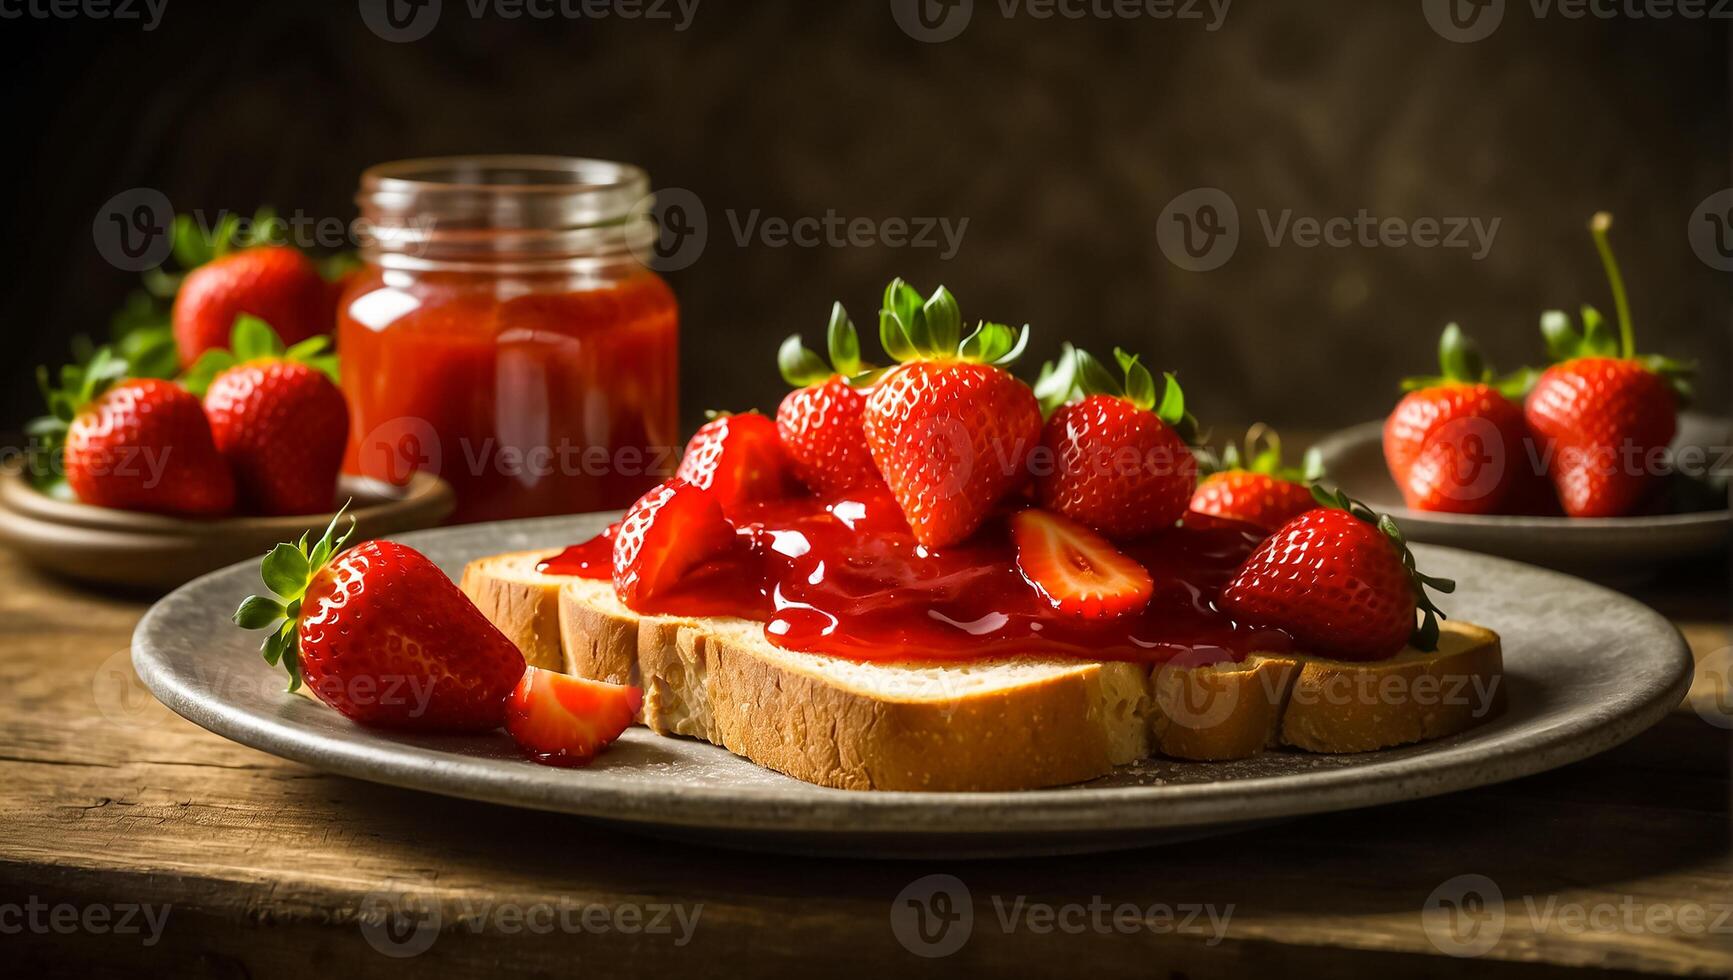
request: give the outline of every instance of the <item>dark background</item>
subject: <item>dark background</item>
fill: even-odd
[[[1695,258],[1685,231],[1700,200],[1729,185],[1729,24],[1724,21],[1537,18],[1527,0],[1512,0],[1498,31],[1479,43],[1448,43],[1429,27],[1418,0],[1237,0],[1217,32],[1196,21],[1005,17],[997,0],[977,0],[969,27],[947,43],[918,43],[899,29],[885,0],[702,0],[687,31],[667,21],[472,18],[466,0],[446,0],[439,24],[423,41],[390,44],[366,28],[354,2],[169,3],[160,26],[36,18],[2,20],[11,198],[1,313],[9,342],[0,431],[36,412],[32,365],[63,360],[74,333],[99,333],[137,277],[108,266],[92,245],[91,218],[114,193],[138,186],[161,188],[180,210],[256,207],[349,219],[357,173],[371,162],[425,155],[505,151],[587,155],[642,163],[659,186],[689,188],[704,204],[711,227],[701,259],[669,277],[683,304],[685,408],[773,406],[783,389],[772,364],[777,341],[792,331],[821,332],[831,299],[843,299],[866,324],[890,275],[952,287],[969,315],[1035,325],[1028,374],[1066,338],[1096,349],[1122,343],[1179,372],[1203,421],[1330,427],[1384,414],[1400,376],[1430,370],[1438,328],[1458,318],[1501,365],[1540,357],[1537,315],[1546,306],[1611,305],[1584,222],[1599,207],[1618,214],[1614,235],[1631,287],[1642,348],[1702,362],[1701,401],[1719,411],[1729,396],[1729,277]],[[1268,246],[1256,210],[1301,216],[1474,217],[1503,222],[1484,261],[1461,249]],[[729,225],[755,208],[767,217],[968,218],[960,252],[947,262],[931,249],[738,246]],[[1177,269],[1156,246],[1157,217],[1174,196],[1205,185],[1226,189],[1241,209],[1240,251],[1224,267],[1204,274]]]

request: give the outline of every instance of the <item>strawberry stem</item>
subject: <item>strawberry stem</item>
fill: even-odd
[[[1619,322],[1622,357],[1627,359],[1635,357],[1634,333],[1625,285],[1618,265],[1610,246],[1609,233],[1612,221],[1612,214],[1603,211],[1595,214],[1591,219],[1590,229],[1610,285]]]
[[[295,543],[280,543],[267,554],[261,564],[261,578],[268,590],[266,594],[249,596],[243,600],[232,618],[236,625],[247,630],[270,630],[260,647],[261,654],[268,664],[283,666],[290,679],[289,691],[296,691],[301,685],[298,627],[304,596],[313,579],[334,556],[342,552],[357,528],[352,517],[348,528],[340,537],[336,532],[352,501],[344,504],[334,517],[319,540],[309,548],[307,532]]]

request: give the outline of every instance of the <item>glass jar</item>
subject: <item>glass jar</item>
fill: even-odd
[[[649,179],[639,167],[602,161],[542,156],[484,156],[390,162],[364,171],[359,192],[362,269],[344,292],[339,311],[338,346],[352,421],[347,471],[401,485],[418,469],[437,473],[454,485],[459,523],[624,508],[671,469],[678,438],[678,331],[675,298],[663,280],[641,262],[657,234],[647,209]]]

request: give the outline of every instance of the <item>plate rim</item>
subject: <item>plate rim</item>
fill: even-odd
[[[1476,729],[1428,744],[1402,757],[1331,769],[1158,786],[1060,787],[1042,790],[975,792],[854,791],[801,784],[806,796],[778,798],[728,786],[671,782],[662,787],[611,777],[606,768],[585,770],[525,769],[526,778],[499,778],[498,758],[408,743],[398,736],[356,728],[363,738],[338,737],[286,717],[264,715],[188,685],[151,638],[181,602],[190,602],[208,583],[252,567],[246,561],[203,575],[155,603],[135,629],[131,653],[136,672],[159,701],[195,724],[232,741],[337,774],[447,796],[643,825],[701,829],[715,832],[785,830],[811,836],[965,838],[993,835],[1184,828],[1307,815],[1417,799],[1520,778],[1583,759],[1618,745],[1660,721],[1682,701],[1691,683],[1694,661],[1681,633],[1667,618],[1630,596],[1560,572],[1460,549],[1422,544],[1420,551],[1452,552],[1471,562],[1502,563],[1569,580],[1627,606],[1670,639],[1666,649],[1655,651],[1656,663],[1671,667],[1665,683],[1571,713],[1545,730],[1509,735],[1526,741],[1486,744]],[[573,515],[424,531],[402,536],[408,544],[453,531],[489,527],[524,529],[613,515]],[[636,726],[627,737],[662,739]],[[726,756],[727,749],[693,743]]]

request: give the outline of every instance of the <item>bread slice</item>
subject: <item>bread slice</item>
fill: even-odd
[[[480,560],[465,570],[463,588],[536,665],[645,688],[642,721],[660,734],[700,738],[795,778],[840,789],[991,790],[1029,789],[1090,780],[1155,753],[1193,760],[1235,759],[1283,746],[1318,752],[1359,752],[1454,734],[1486,718],[1502,696],[1500,639],[1484,628],[1449,621],[1437,652],[1406,651],[1388,661],[1363,665],[1300,655],[1253,654],[1240,663],[1193,668],[1030,656],[960,663],[872,663],[782,650],[767,642],[757,621],[639,616],[621,604],[605,581],[541,575],[533,570],[551,552],[528,552]],[[557,624],[557,663],[548,623]]]

